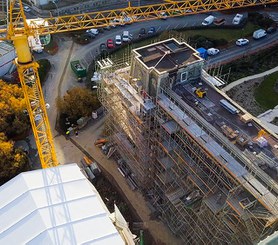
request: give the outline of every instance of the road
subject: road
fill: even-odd
[[[261,39],[257,40],[255,40],[251,38],[249,38],[250,43],[248,45],[240,47],[235,46],[231,47],[228,48],[230,49],[222,50],[221,50],[219,54],[213,57],[210,57],[207,62],[207,67],[212,66],[214,66],[230,62],[240,58],[240,57],[247,56],[260,51],[278,43],[278,32],[276,32],[272,34],[269,34],[265,37]]]
[[[127,30],[131,32],[135,38],[136,36],[137,38],[140,28],[145,28],[147,29],[153,26],[159,31],[178,29],[190,27],[195,26],[200,26],[202,21],[209,14],[197,14],[199,15],[186,16],[182,17],[170,18],[166,20],[158,20],[147,22],[135,23],[131,25],[127,25],[124,27],[118,27],[109,31],[99,34],[97,38],[93,40],[89,45],[79,47],[77,55],[73,55],[73,58],[81,59],[84,64],[88,67],[92,60],[95,56],[98,50],[101,43],[106,43],[106,40],[110,38],[114,39],[116,34],[121,35],[123,30]],[[219,54],[215,56],[209,57],[207,61],[207,67],[214,66],[229,62],[245,55],[246,56],[270,46],[278,43],[278,32],[274,32],[276,33],[266,35],[268,36],[259,40],[254,40],[251,38],[249,38],[250,42],[247,46],[237,47],[235,44],[227,49],[221,50]],[[232,19],[234,15],[221,15],[218,13],[213,13],[217,16],[224,16],[226,20],[226,24],[231,24]]]

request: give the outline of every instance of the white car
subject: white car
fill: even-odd
[[[249,40],[245,38],[241,38],[237,40],[236,43],[237,46],[243,46],[248,44],[249,42]]]
[[[242,14],[236,14],[236,15],[233,19],[232,23],[235,25],[236,25],[240,24],[241,20],[242,22],[243,16]]]
[[[207,54],[212,56],[216,55],[220,52],[219,49],[214,48],[210,48],[207,50]]]
[[[162,20],[166,20],[168,16],[165,12],[161,12],[160,14],[159,12],[159,16]]]
[[[86,33],[90,35],[90,34],[95,36],[99,34],[99,33],[98,29],[92,28],[93,29],[86,30]]]
[[[207,17],[203,20],[202,24],[203,26],[207,26],[212,24],[215,18],[215,17],[211,15]]]
[[[121,45],[122,44],[122,40],[121,35],[116,35],[115,38],[115,44],[117,45]]]
[[[23,6],[24,11],[26,12],[30,12],[31,10],[31,8],[27,6]]]

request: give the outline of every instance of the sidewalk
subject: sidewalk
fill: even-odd
[[[225,92],[229,91],[229,90],[238,85],[244,82],[252,80],[258,78],[260,78],[273,73],[278,71],[278,66],[276,67],[275,67],[271,69],[261,73],[245,77],[235,81],[227,85],[226,87],[222,88],[222,91]]]

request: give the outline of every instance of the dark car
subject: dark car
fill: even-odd
[[[86,44],[90,43],[90,38],[92,38],[88,35],[86,34],[82,34],[84,35],[77,36],[75,40],[76,40],[77,43],[85,45],[83,44]]]
[[[155,27],[150,27],[148,31],[148,35],[151,35],[155,33],[156,31]]]
[[[216,18],[213,23],[218,26],[225,24],[225,19],[223,18]]]
[[[104,29],[102,28],[98,28],[99,33],[103,33],[104,31]]]
[[[109,25],[107,26],[106,26],[102,29],[110,31],[111,30],[111,26]]]
[[[83,35],[87,35],[89,38],[93,39],[97,36],[96,35],[90,32],[85,32],[87,33]]]
[[[100,46],[100,52],[102,53],[107,51],[106,44],[105,43],[101,43]]]
[[[269,34],[276,32],[277,28],[276,30],[276,27],[271,27],[267,28],[266,32]]]
[[[139,38],[142,37],[146,35],[146,29],[145,28],[141,28],[139,32]]]

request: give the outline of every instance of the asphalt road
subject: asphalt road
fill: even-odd
[[[104,33],[100,33],[90,44],[84,46],[80,46],[77,53],[76,52],[72,59],[80,59],[84,65],[88,66],[99,51],[99,47],[101,43],[105,43],[108,38],[114,39],[116,35],[121,35],[124,30],[128,30],[133,36],[135,39],[138,35],[140,29],[144,27],[144,28],[148,29],[153,26],[156,30],[160,32],[166,30],[178,29],[190,27],[195,26],[200,26],[203,19],[209,14],[199,14],[197,15],[186,16],[182,17],[170,18],[166,20],[158,20],[138,23],[134,23],[123,27],[118,27],[109,31],[105,31]],[[207,66],[213,66],[222,64],[232,60],[235,60],[245,55],[246,56],[270,46],[278,42],[278,32],[274,32],[276,33],[266,35],[268,36],[259,40],[253,40],[253,37],[249,38],[250,42],[249,44],[245,46],[239,47],[235,45],[228,48],[220,51],[218,55],[209,57],[207,61]],[[214,13],[215,16],[221,16],[225,17],[227,24],[231,23],[232,19],[234,15],[222,15],[218,13]]]

